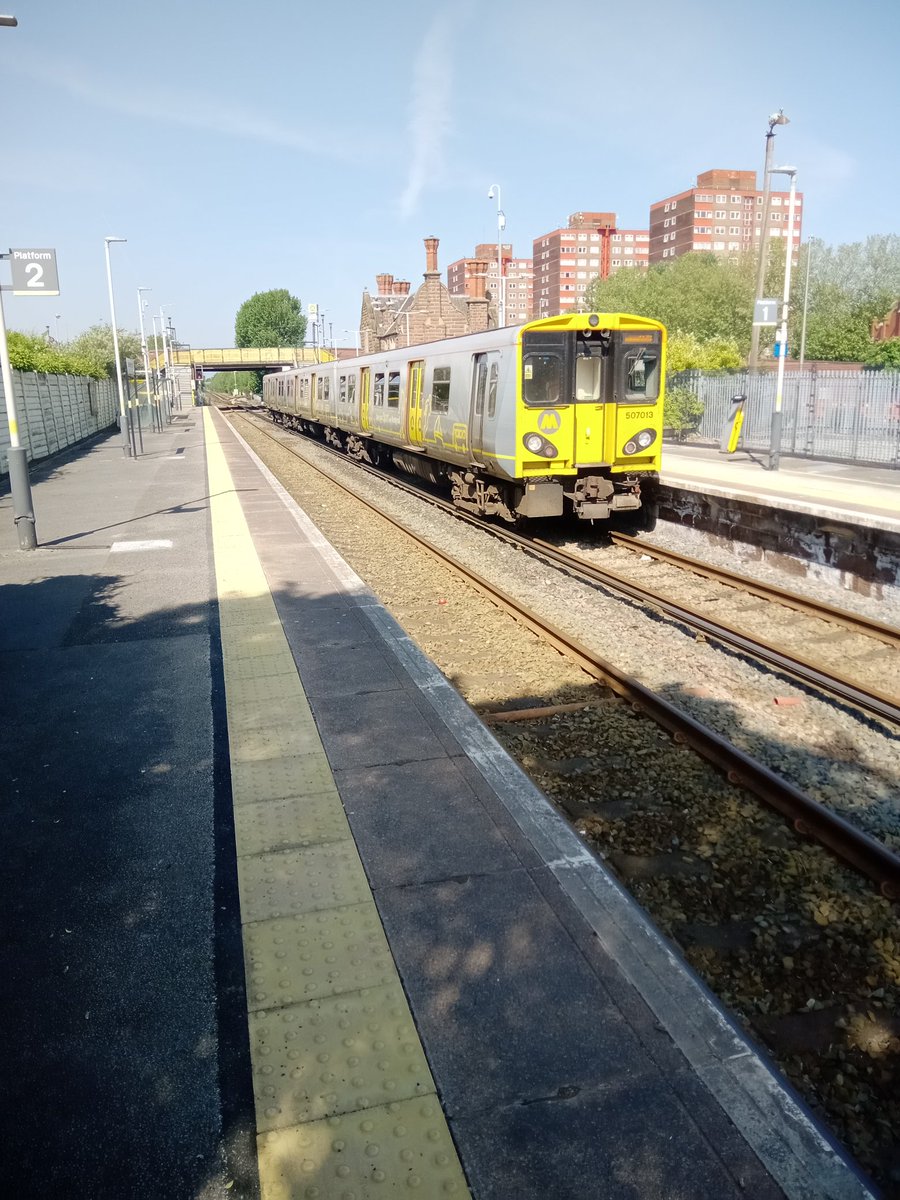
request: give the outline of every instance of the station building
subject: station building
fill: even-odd
[[[615,212],[585,212],[570,214],[567,226],[541,235],[533,241],[533,292],[532,315],[535,319],[578,310],[589,284],[597,277],[604,279],[622,268],[647,269],[649,234],[646,229],[619,229]]]
[[[754,171],[715,169],[699,174],[694,187],[657,201],[650,208],[649,263],[654,264],[669,261],[691,251],[704,251],[727,255],[757,250],[762,231],[764,192],[757,188],[757,177]],[[789,191],[774,191],[770,193],[769,237],[788,237]],[[797,192],[793,236],[795,260],[801,244],[803,195]]]
[[[442,281],[438,265],[439,238],[424,238],[426,256],[425,280],[414,294],[409,281],[395,279],[390,273],[376,275],[377,292],[373,297],[366,288],[363,295],[359,328],[361,353],[370,353],[482,331],[497,325],[496,309],[487,294],[488,261],[471,259],[464,295],[453,295]]]

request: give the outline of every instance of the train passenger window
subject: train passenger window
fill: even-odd
[[[330,393],[330,380],[328,377],[324,377],[322,381],[324,384],[323,398],[325,403],[327,403],[329,399]]]
[[[351,375],[347,377],[347,395],[346,399],[348,404],[352,405],[355,403],[356,387],[356,375]]]
[[[339,377],[338,401],[342,404],[346,403],[347,397],[347,378],[344,374]]]
[[[475,366],[473,377],[474,411],[478,416],[483,413],[488,371],[486,354],[475,355]]]
[[[451,367],[436,367],[433,374],[432,387],[432,412],[447,413],[449,410]]]
[[[322,402],[324,395],[324,378],[320,375],[316,381],[316,397],[318,402]]]
[[[390,372],[388,379],[387,406],[391,408],[399,408],[400,384],[400,372]]]
[[[499,364],[495,361],[490,365],[488,392],[488,403],[487,414],[489,418],[495,416],[497,395],[499,370]]]
[[[659,353],[655,347],[630,350],[623,355],[624,392],[623,399],[627,401],[635,400],[654,401],[659,397]]]
[[[384,395],[385,377],[384,373],[376,373],[374,377],[373,396],[373,404],[380,406],[384,404]]]
[[[530,353],[523,358],[523,396],[527,404],[541,407],[566,402],[562,397],[563,385],[563,365],[561,357],[554,353]]]

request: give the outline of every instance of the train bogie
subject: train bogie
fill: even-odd
[[[568,511],[588,520],[627,517],[647,526],[652,508],[649,495],[660,465],[665,360],[665,330],[659,323],[626,314],[573,314],[348,360],[308,365],[264,379],[264,401],[278,421],[313,430],[357,459],[379,463],[392,459],[401,470],[447,485],[457,506],[509,519],[556,516]]]

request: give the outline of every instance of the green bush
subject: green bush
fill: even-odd
[[[665,397],[664,418],[665,427],[672,430],[676,440],[682,441],[699,428],[704,411],[704,404],[688,387],[675,386],[667,389]]]
[[[880,366],[890,369],[900,368],[900,338],[893,338],[882,342],[874,344],[867,352],[864,360],[867,365]]]
[[[68,374],[104,378],[105,372],[84,355],[51,345],[42,337],[12,331],[7,335],[11,365],[13,369],[26,372],[38,372],[50,374]]]

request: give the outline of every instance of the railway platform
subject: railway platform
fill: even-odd
[[[661,481],[668,488],[752,503],[781,510],[900,534],[900,471],[889,468],[867,467],[854,464],[782,456],[778,471],[768,470],[766,454],[740,450],[730,455],[713,448],[665,443]]]
[[[14,1196],[362,1199],[390,1195],[521,1200],[734,1197],[847,1200],[872,1195],[864,1178],[450,686],[218,412],[193,408],[146,442],[142,459],[125,461],[117,439],[102,440],[34,472],[39,550],[18,552],[8,495],[0,498],[0,724],[6,864],[0,883],[4,930],[0,977],[4,1176]]]

